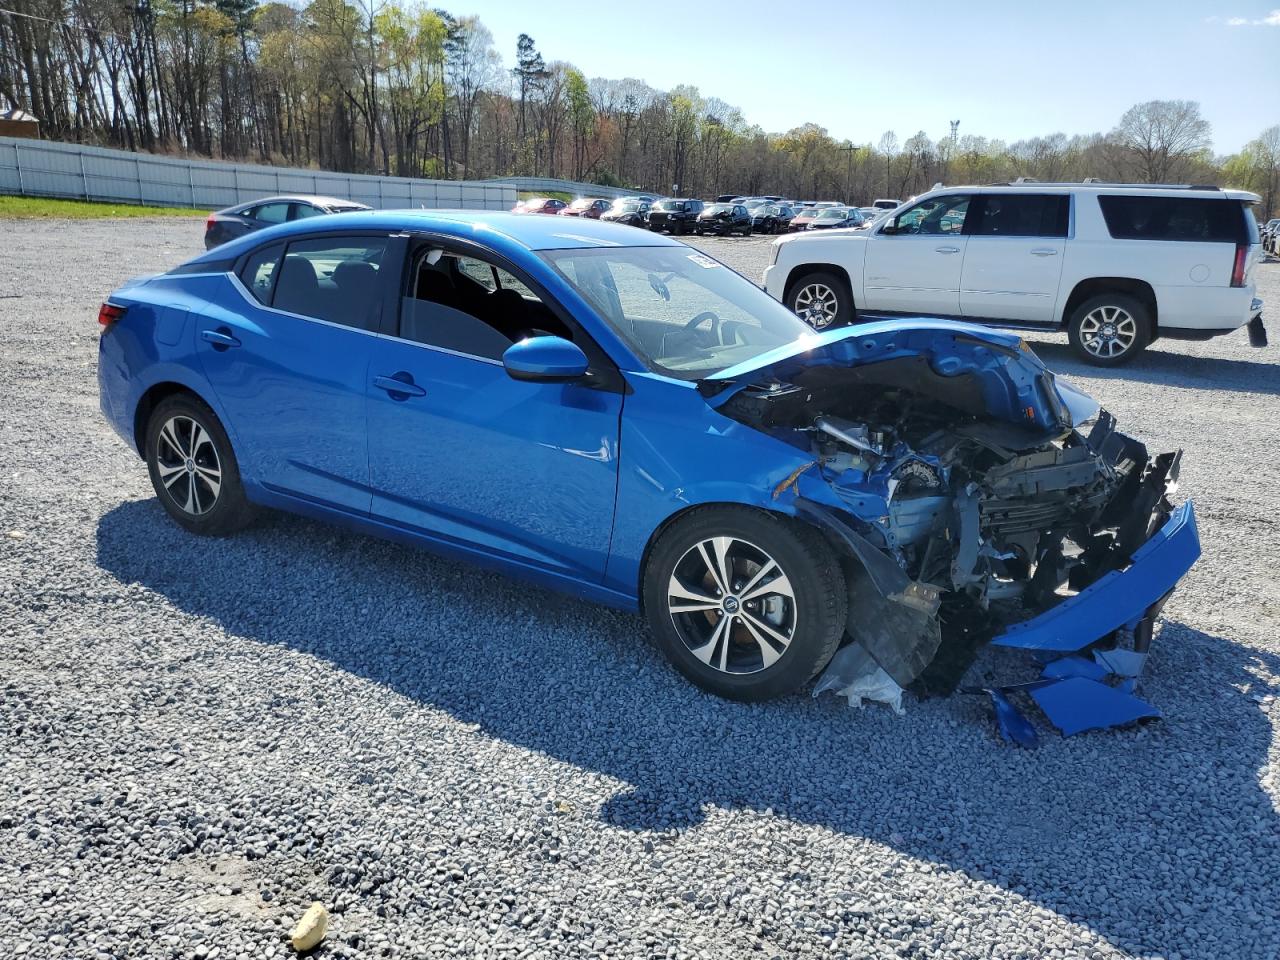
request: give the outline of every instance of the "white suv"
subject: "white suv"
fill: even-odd
[[[1258,228],[1251,207],[1261,199],[1253,193],[1215,188],[1021,182],[1016,184],[935,189],[901,206],[867,231],[838,230],[791,236],[776,241],[763,279],[766,290],[819,330],[873,316],[901,314],[954,318],[1003,327],[1067,330],[1073,349],[1089,363],[1108,366],[1126,362],[1157,337],[1204,339],[1250,324],[1251,343],[1265,342],[1253,275],[1261,255]]]

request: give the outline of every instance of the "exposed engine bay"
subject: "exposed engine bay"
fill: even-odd
[[[1113,571],[1125,570],[1138,550],[1170,519],[1180,453],[1151,457],[1143,444],[1116,431],[1114,419],[1101,409],[1086,423],[1073,423],[1047,370],[1036,388],[1046,404],[1021,410],[1026,422],[991,414],[991,382],[969,372],[940,373],[927,357],[917,353],[858,365],[809,365],[780,380],[746,384],[718,407],[723,414],[809,452],[815,470],[838,496],[842,510],[800,499],[796,510],[845,547],[850,594],[848,633],[898,687],[933,693],[954,691],[977,648],[1013,626],[1054,609]],[[1153,619],[1161,601],[1105,636],[1065,639],[1059,651],[1120,648],[1144,657]],[[840,653],[827,672],[839,669]]]

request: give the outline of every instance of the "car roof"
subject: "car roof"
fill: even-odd
[[[1044,193],[1089,192],[1097,194],[1111,194],[1168,197],[1192,197],[1196,198],[1241,200],[1256,204],[1262,200],[1257,194],[1242,190],[1212,186],[1161,184],[1156,185],[1132,183],[1100,182],[1049,182],[1026,181],[1011,183],[998,183],[946,186],[925,192],[911,199],[916,200],[933,195],[942,195],[955,192],[975,192],[988,193],[1023,192]]]
[[[458,210],[420,210],[407,209],[344,213],[292,222],[257,231],[210,250],[188,262],[225,261],[262,244],[302,235],[318,235],[359,231],[429,231],[443,236],[479,242],[503,252],[624,246],[681,246],[680,242],[665,236],[627,226],[591,220],[533,216],[494,211]]]
[[[363,207],[368,205],[353,200],[326,196],[298,194],[292,194],[258,198],[237,205],[231,209],[254,206],[271,202],[308,202],[326,206],[335,205],[355,205]]]

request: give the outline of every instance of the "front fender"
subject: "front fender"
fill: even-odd
[[[621,427],[618,492],[613,535],[605,582],[609,587],[638,596],[644,554],[653,534],[675,515],[692,507],[715,504],[742,505],[796,516],[797,494],[839,509],[844,507],[833,490],[810,467],[816,464],[809,452],[736,422],[709,407],[694,384],[657,375],[627,373],[633,391],[625,400]]]

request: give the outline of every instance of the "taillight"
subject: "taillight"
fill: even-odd
[[[1237,244],[1230,284],[1234,288],[1245,287],[1245,277],[1250,246],[1246,244]]]
[[[214,215],[210,215],[206,221],[206,231],[212,230],[215,224],[216,220]]]
[[[100,308],[98,316],[98,323],[104,327],[108,327],[123,316],[126,308],[108,303],[103,303]]]

